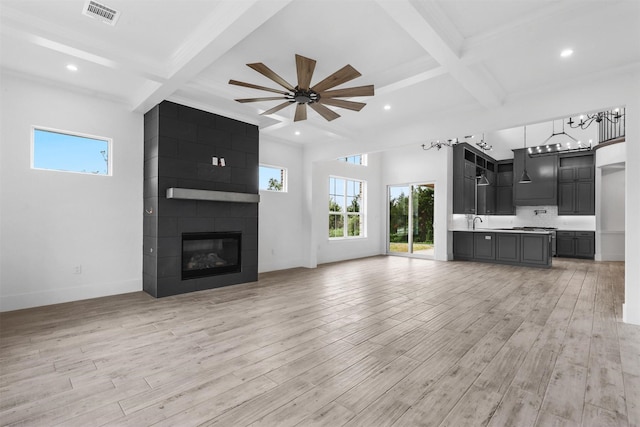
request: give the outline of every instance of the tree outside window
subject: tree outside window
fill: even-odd
[[[280,167],[260,164],[259,169],[259,189],[277,192],[286,192],[287,184],[287,170]]]

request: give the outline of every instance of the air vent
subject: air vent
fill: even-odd
[[[91,0],[85,2],[83,13],[85,15],[97,19],[109,25],[114,26],[119,18],[120,12],[103,4]]]

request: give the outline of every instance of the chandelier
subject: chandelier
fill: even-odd
[[[432,141],[428,144],[430,145],[422,144],[421,146],[424,151],[429,150],[433,148],[437,148],[439,150],[443,147],[450,147],[459,143],[458,139],[456,138],[457,139],[440,140]]]
[[[562,130],[559,132],[555,132],[555,119],[552,123],[552,134],[539,145],[534,147],[532,146],[527,148],[528,155],[533,157],[538,156],[550,155],[562,152],[573,152],[593,149],[592,148],[592,140],[589,140],[588,145],[577,139],[565,132],[565,123],[562,121]],[[554,138],[554,143],[549,142]]]
[[[455,138],[444,140],[440,140],[432,141],[428,144],[422,144],[421,146],[423,150],[429,150],[436,147],[439,151],[443,147],[453,147],[451,146],[464,142],[468,142],[465,140],[475,138],[475,135],[465,135],[463,139]],[[488,144],[484,139],[484,132],[480,141],[474,142],[481,150],[485,151],[489,151],[493,149],[492,145]]]
[[[567,124],[572,128],[580,128],[584,130],[590,126],[594,122],[601,123],[603,120],[612,124],[618,124],[621,118],[625,116],[623,112],[622,115],[617,107],[614,111],[608,111],[598,112],[593,114],[581,115],[579,117],[580,122],[575,122],[571,116]]]

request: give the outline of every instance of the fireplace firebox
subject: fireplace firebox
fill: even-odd
[[[241,272],[241,247],[242,233],[238,232],[203,232],[199,233],[182,233],[182,280],[233,273]]]

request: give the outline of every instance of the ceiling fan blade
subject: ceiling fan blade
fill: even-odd
[[[254,102],[265,101],[277,100],[288,99],[285,97],[263,97],[259,98],[253,98],[235,99],[237,102],[244,103]]]
[[[364,96],[374,96],[374,85],[368,85],[366,86],[362,86],[335,90],[323,92],[320,93],[321,98],[351,97]]]
[[[287,89],[293,92],[294,87],[273,71],[265,65],[261,63],[252,63],[246,65],[260,73]]]
[[[233,80],[229,80],[229,84],[245,87],[278,93],[285,95],[287,95],[289,92],[284,91],[276,89],[274,89],[262,86],[244,82],[238,81],[231,79]]]
[[[321,92],[361,76],[361,74],[350,65],[346,65],[346,66],[337,71],[326,78],[312,87],[311,89],[316,92]]]
[[[313,72],[315,68],[316,62],[315,60],[295,54],[298,83],[298,88],[308,90],[310,85]]]
[[[312,108],[319,114],[328,121],[331,121],[341,116],[329,108],[328,108],[321,104],[317,103],[312,103],[308,105]]]
[[[290,105],[292,105],[293,101],[289,101],[282,103],[268,110],[267,110],[260,114],[262,115],[267,115],[272,114]]]
[[[365,103],[349,101],[337,99],[327,98],[321,98],[319,102],[322,104],[330,105],[347,109],[355,111],[359,111],[366,105]]]
[[[294,122],[295,122],[308,119],[307,118],[307,113],[306,104],[297,104],[294,118]]]

